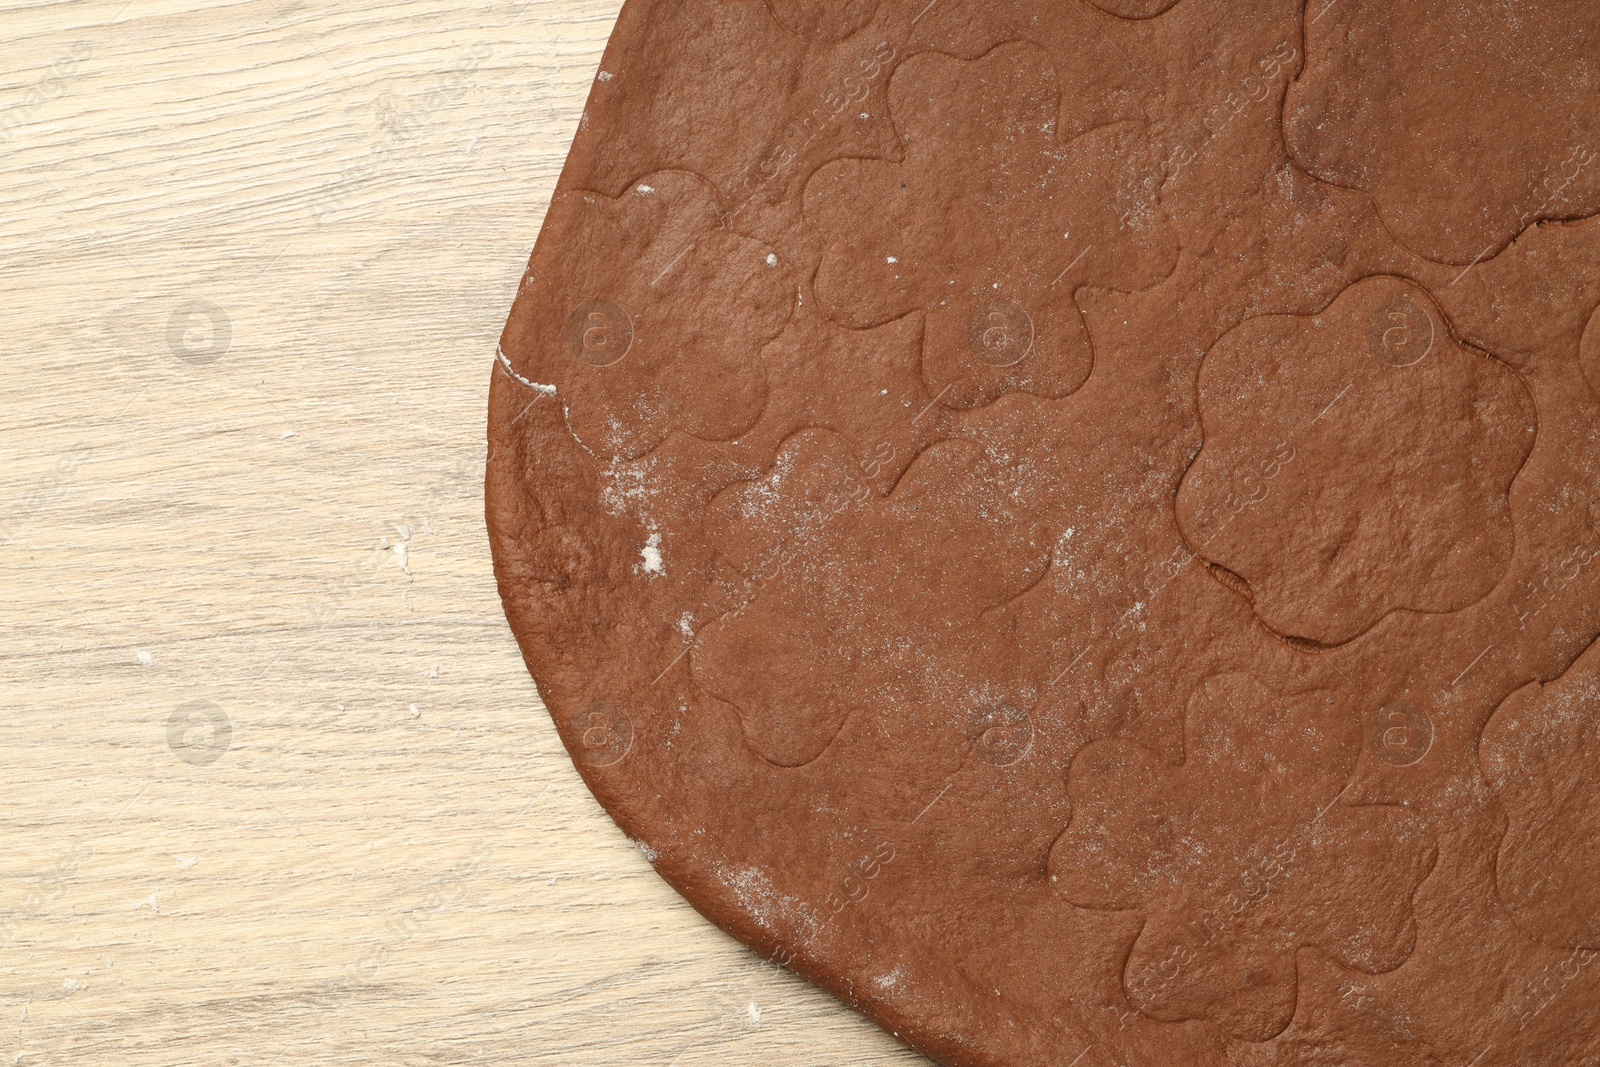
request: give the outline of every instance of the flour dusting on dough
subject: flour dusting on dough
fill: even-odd
[[[641,551],[642,562],[638,567],[643,573],[661,575],[665,574],[663,557],[660,548],[661,538],[659,533],[651,533]]]
[[[557,391],[556,386],[532,381],[518,374],[512,367],[501,346],[497,345],[496,354],[496,359],[513,379],[525,386],[543,395],[554,396]]]
[[[658,524],[652,517],[652,504],[659,487],[650,481],[657,465],[655,457],[647,456],[637,460],[627,461],[618,458],[612,460],[608,467],[600,469],[603,480],[600,490],[600,499],[609,514],[620,517],[627,515],[637,518],[646,529],[655,529]]]
[[[754,866],[731,870],[722,864],[716,864],[716,875],[735,894],[743,911],[753,917],[760,926],[771,932],[779,932],[775,924],[779,919],[790,928],[790,933],[803,942],[815,937],[821,927],[818,916],[802,902],[778,891],[765,871]]]

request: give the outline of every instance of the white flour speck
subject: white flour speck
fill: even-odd
[[[664,574],[664,562],[660,548],[661,538],[659,533],[651,533],[645,544],[641,549],[642,562],[638,568],[647,574]]]

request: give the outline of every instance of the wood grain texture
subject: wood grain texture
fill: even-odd
[[[6,1064],[879,1064],[924,1062],[822,993],[765,963],[707,924],[667,887],[592,800],[567,759],[519,658],[495,592],[481,514],[485,403],[493,350],[617,11],[618,0],[375,3],[10,0],[0,12],[0,190],[4,190],[0,490],[0,674],[6,691],[0,741],[11,779],[0,818],[0,1056]]]

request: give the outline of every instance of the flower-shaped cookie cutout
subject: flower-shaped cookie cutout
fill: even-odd
[[[767,380],[759,349],[781,331],[793,310],[794,288],[774,255],[757,242],[727,230],[718,201],[703,181],[687,173],[666,171],[648,175],[616,200],[589,191],[560,194],[552,205],[521,297],[531,308],[514,312],[502,343],[502,360],[525,383],[554,392],[564,405],[569,430],[590,451],[607,458],[635,458],[655,448],[672,429],[710,440],[731,439],[756,422],[767,400]]]
[[[1508,827],[1497,856],[1496,878],[1499,900],[1522,928],[1538,940],[1557,948],[1600,948],[1600,776],[1600,645],[1592,645],[1561,677],[1547,684],[1532,682],[1510,695],[1493,714],[1480,739],[1479,759],[1486,778],[1506,808]],[[1592,545],[1570,564],[1579,569],[1600,555]]]
[[[1062,82],[1043,49],[1012,42],[969,62],[933,52],[908,59],[896,70],[889,88],[890,112],[904,143],[904,161],[841,160],[820,169],[806,186],[805,218],[824,235],[825,247],[815,286],[824,310],[840,325],[863,330],[919,310],[927,315],[922,366],[926,388],[950,407],[975,408],[1013,390],[1060,398],[1083,384],[1094,362],[1091,340],[1072,292],[1084,283],[1126,289],[1157,282],[1171,264],[1175,248],[1146,216],[1121,217],[1117,194],[1140,152],[1142,126],[1129,121],[1087,130],[1077,123],[1100,102],[1061,102]]]
[[[1031,515],[1007,500],[993,465],[976,446],[953,440],[934,445],[918,457],[886,500],[873,491],[846,444],[830,431],[804,431],[787,441],[767,477],[727,489],[714,500],[706,522],[719,549],[724,590],[716,614],[700,622],[691,659],[695,683],[738,709],[748,741],[763,758],[781,766],[797,766],[818,757],[856,710],[899,720],[930,710],[950,717],[951,728],[969,732],[982,757],[1001,765],[1024,753],[1017,731],[1038,693],[1003,653],[1001,636],[981,622],[982,613],[1027,589],[1044,574],[1051,538]]]
[[[1293,84],[1285,106],[1286,141],[1297,161],[1320,179],[1371,193],[1391,230],[1409,247],[1432,259],[1463,265],[1488,256],[1538,219],[1577,218],[1600,212],[1600,20],[1588,0],[1491,0],[1465,8],[1449,0],[1340,0],[1308,6],[1305,70]]]
[[[1073,820],[1051,852],[1050,875],[1071,903],[1085,909],[1138,911],[1145,919],[1124,968],[1123,986],[1132,1006],[1161,1021],[1207,1019],[1235,1038],[1261,1042],[1282,1033],[1293,1017],[1297,1001],[1297,952],[1314,947],[1350,971],[1388,973],[1409,958],[1415,937],[1412,896],[1432,868],[1437,850],[1419,819],[1397,806],[1347,806],[1339,802],[1360,752],[1361,726],[1317,691],[1278,698],[1244,675],[1220,675],[1202,683],[1186,709],[1184,761],[1176,766],[1141,746],[1119,739],[1092,742],[1073,759],[1069,780]]]
[[[1183,535],[1220,578],[1251,599],[1259,619],[1281,634],[1327,646],[1359,637],[1392,611],[1444,612],[1462,609],[1486,595],[1504,572],[1514,548],[1509,489],[1533,445],[1537,418],[1531,397],[1513,370],[1456,339],[1432,297],[1417,285],[1397,278],[1370,278],[1349,287],[1327,308],[1314,316],[1272,315],[1249,319],[1220,339],[1202,362],[1198,387],[1204,446],[1183,478],[1175,504]]]

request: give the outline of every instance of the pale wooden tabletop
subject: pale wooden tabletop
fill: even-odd
[[[3,0],[0,84],[3,465],[0,469],[0,657],[5,697],[0,736],[11,778],[0,817],[0,1062],[7,1064],[663,1064],[861,1065],[925,1063],[821,992],[766,964],[701,919],[660,880],[589,795],[565,755],[518,656],[493,585],[480,501],[485,408],[493,349],[596,70],[620,0],[391,0],[350,9],[317,0]]]

